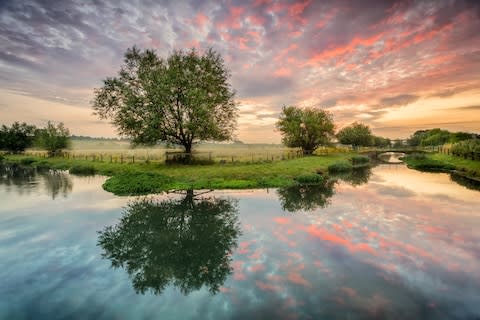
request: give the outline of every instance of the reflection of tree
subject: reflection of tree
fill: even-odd
[[[311,185],[299,185],[283,188],[279,188],[277,191],[283,210],[294,212],[302,210],[305,211],[311,211],[319,208],[323,208],[329,205],[330,199],[334,193],[335,180],[327,179],[323,183]]]
[[[171,284],[179,288],[184,295],[199,289],[204,285],[213,293],[217,292],[232,270],[230,266],[232,252],[237,245],[237,241],[240,231],[238,220],[238,211],[236,203],[228,199],[207,198],[195,199],[193,191],[189,191],[183,200],[174,200],[156,201],[149,199],[136,200],[127,206],[118,225],[107,227],[100,232],[98,243],[103,249],[103,257],[110,259],[113,267],[124,267],[131,277],[134,289],[142,294],[150,290],[156,294],[160,294],[166,286]]]
[[[47,191],[52,197],[54,199],[61,193],[65,198],[72,190],[73,184],[68,174],[58,171],[49,170],[49,171],[42,174],[41,175],[44,179],[45,184]]]
[[[356,186],[364,184],[368,182],[371,175],[371,169],[368,165],[367,167],[356,168],[347,173],[338,174],[333,176],[334,179],[339,179],[348,183],[352,185],[352,186]]]
[[[38,188],[41,188],[40,180],[38,177],[42,178],[44,182],[44,187],[54,200],[61,192],[65,196],[71,192],[73,184],[68,174],[60,171],[50,170],[39,170],[34,167],[15,164],[10,165],[0,165],[0,183],[16,190],[19,194],[28,193]]]

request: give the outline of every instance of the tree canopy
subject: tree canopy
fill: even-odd
[[[355,148],[359,146],[371,146],[373,142],[373,136],[369,127],[369,126],[358,122],[354,122],[348,126],[344,127],[337,133],[337,137],[340,143],[347,145],[351,145]]]
[[[202,55],[193,49],[186,51],[175,51],[166,59],[160,57],[152,50],[140,50],[134,47],[126,51],[124,62],[117,76],[106,79],[102,88],[96,89],[93,105],[96,114],[103,119],[110,119],[117,128],[119,133],[132,139],[135,144],[153,144],[162,141],[183,146],[186,152],[190,153],[194,144],[202,140],[212,140],[223,141],[231,139],[238,115],[237,107],[234,101],[234,91],[228,81],[230,75],[221,56],[210,48]]]
[[[442,145],[446,143],[454,143],[474,138],[480,138],[480,136],[476,134],[464,132],[451,132],[447,130],[443,130],[439,128],[433,128],[435,129],[418,130],[411,135],[407,142],[409,146],[435,146]]]
[[[69,136],[70,136],[69,130],[65,127],[63,123],[59,123],[56,125],[49,121],[46,127],[42,129],[37,129],[36,136],[36,145],[41,148],[46,149],[50,155],[53,155],[64,149],[69,147],[70,140]]]
[[[280,117],[276,124],[277,128],[282,132],[282,142],[288,147],[297,147],[302,148],[304,154],[311,153],[319,147],[319,146],[328,144],[334,135],[334,128],[335,128],[331,114],[327,111],[313,108],[306,108],[302,109],[294,106],[284,106],[280,115]]]
[[[35,135],[35,126],[24,123],[15,122],[9,127],[3,124],[0,130],[0,150],[3,150],[15,153],[23,152],[27,148],[31,147],[34,141]]]

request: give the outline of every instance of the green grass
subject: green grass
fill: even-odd
[[[469,160],[458,157],[442,154],[429,154],[421,156],[412,155],[404,157],[403,161],[411,168],[423,171],[448,171],[455,170],[464,172],[467,176],[478,177],[480,176],[480,161]]]
[[[85,164],[76,164],[69,168],[69,173],[79,175],[94,175],[96,172],[96,170],[94,166]]]
[[[351,159],[353,165],[359,165],[366,164],[370,162],[370,158],[368,156],[360,155],[353,155]]]
[[[346,161],[338,161],[340,162],[336,162],[328,166],[328,172],[333,174],[336,173],[350,172],[353,168],[352,164]]]
[[[124,163],[96,162],[84,160],[76,160],[60,158],[34,158],[33,166],[39,164],[55,169],[68,170],[76,166],[89,166],[97,173],[111,177],[104,184],[104,189],[119,195],[128,195],[152,193],[169,190],[204,189],[235,189],[277,187],[286,187],[297,183],[298,179],[312,179],[304,176],[315,175],[315,171],[325,171],[331,165],[338,162],[345,162],[352,166],[347,162],[354,155],[351,153],[340,153],[318,156],[312,156],[288,160],[253,164],[245,163],[230,163],[198,166],[194,165],[167,165],[156,163]],[[26,156],[12,155],[5,158],[11,162],[19,162]]]

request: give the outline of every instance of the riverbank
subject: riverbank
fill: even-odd
[[[18,155],[9,155],[4,157],[7,162],[35,166],[39,168],[49,168],[69,171],[74,174],[99,174],[109,176],[102,188],[117,195],[138,195],[173,190],[202,189],[237,189],[287,187],[302,181],[308,181],[318,176],[317,172],[327,172],[329,166],[339,162],[350,162],[355,153],[339,153],[319,156],[311,156],[295,159],[251,164],[247,163],[231,163],[207,165],[168,165],[157,163],[122,163],[97,162],[82,160],[76,160],[60,158],[50,158],[30,157]]]
[[[402,159],[407,165],[410,168],[422,171],[445,172],[452,172],[467,178],[480,182],[480,161],[471,160],[444,154],[433,153],[435,154],[414,154],[403,157]]]

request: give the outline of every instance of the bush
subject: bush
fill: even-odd
[[[0,162],[4,160],[5,159],[3,155],[0,154]]]
[[[333,164],[328,167],[328,172],[330,173],[334,173],[347,172],[353,169],[353,167],[350,163],[343,161],[339,162],[337,162]]]
[[[35,162],[37,161],[33,158],[27,157],[29,158],[23,158],[20,160],[20,164],[25,165],[30,165]]]
[[[460,156],[466,158],[470,158],[474,159],[480,155],[480,139],[471,139],[469,140],[465,140],[460,142],[453,145],[451,149],[452,154],[456,156]]]
[[[96,169],[91,165],[75,165],[69,169],[69,173],[71,174],[82,175],[93,175],[96,173]]]
[[[306,175],[302,175],[295,178],[296,181],[301,184],[316,184],[324,182],[325,178],[325,177],[319,174],[304,174]]]
[[[354,165],[365,164],[370,162],[370,160],[368,156],[360,155],[356,155],[351,158],[353,166]]]

